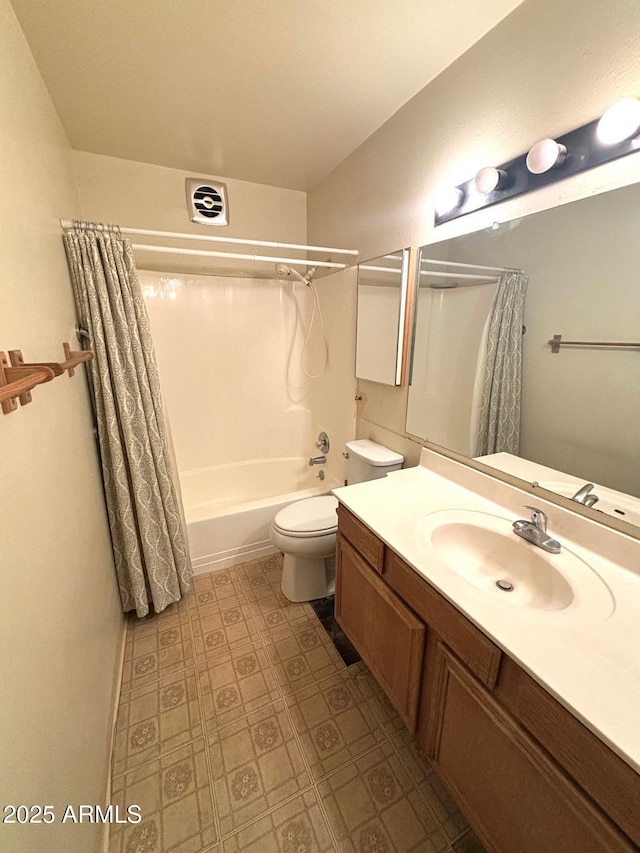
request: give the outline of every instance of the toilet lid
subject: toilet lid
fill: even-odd
[[[277,513],[274,520],[274,525],[282,531],[300,535],[318,533],[328,533],[337,530],[337,517],[336,512],[338,505],[337,498],[330,496],[320,496],[298,501],[288,505]]]

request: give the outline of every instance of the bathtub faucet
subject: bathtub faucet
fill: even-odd
[[[310,457],[308,463],[309,466],[326,464],[326,456],[322,455],[317,457]]]

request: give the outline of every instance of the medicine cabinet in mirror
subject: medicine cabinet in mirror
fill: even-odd
[[[574,476],[578,482],[595,484],[601,500],[593,510],[610,513],[631,524],[640,525],[640,247],[640,184],[635,184],[422,248],[418,258],[414,335],[406,425],[407,432],[469,457],[478,457],[479,412],[487,347],[488,318],[505,270],[520,269],[527,278],[522,343],[522,380],[520,398],[520,442],[517,456],[502,454],[486,461],[500,470],[533,481],[566,497],[573,497],[565,483],[525,475],[519,458]],[[606,498],[609,489],[619,493],[614,507]]]
[[[409,251],[404,249],[358,264],[357,299],[356,359],[356,377],[392,386],[401,385],[404,350]]]

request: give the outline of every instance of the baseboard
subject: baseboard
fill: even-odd
[[[120,647],[116,656],[113,678],[113,688],[112,692],[114,699],[111,714],[111,733],[105,801],[106,806],[111,805],[111,775],[115,742],[117,717],[120,700],[126,646],[127,626],[127,618],[123,617],[123,628],[120,640]],[[110,825],[106,822],[104,829],[102,853],[109,853],[109,843]]]

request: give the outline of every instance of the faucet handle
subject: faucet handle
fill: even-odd
[[[315,444],[315,447],[319,449],[323,454],[328,454],[330,447],[330,443],[329,438],[326,432],[322,431],[318,435],[318,440]]]
[[[531,523],[533,524],[544,532],[548,531],[547,530],[547,515],[540,509],[536,507],[530,506],[524,507],[531,510]]]

